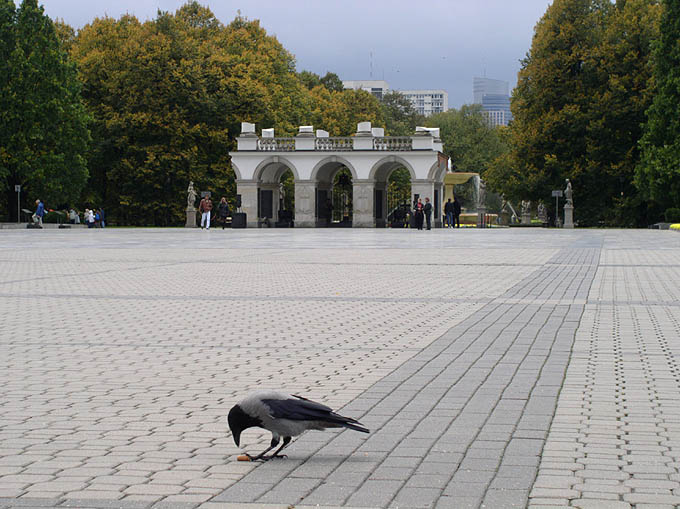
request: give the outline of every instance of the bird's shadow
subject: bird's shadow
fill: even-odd
[[[265,465],[288,465],[295,464],[302,465],[302,464],[314,466],[315,465],[321,466],[328,465],[338,465],[342,463],[375,463],[380,458],[359,454],[352,454],[348,455],[336,454],[319,454],[315,455],[293,454],[289,454],[284,458],[275,458],[260,464]]]

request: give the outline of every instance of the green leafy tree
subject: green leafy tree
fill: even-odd
[[[89,139],[88,120],[80,95],[81,89],[76,69],[61,47],[54,24],[34,0],[24,0],[16,11],[11,0],[0,0],[0,77],[0,166],[0,179],[6,191],[6,204],[11,221],[16,219],[15,185],[22,185],[22,195],[30,202],[40,197],[48,206],[57,207],[71,203],[78,197],[87,179],[86,155]]]
[[[73,46],[73,54],[80,66],[88,106],[94,118],[94,147],[89,159],[94,172],[90,185],[90,197],[105,201],[113,220],[119,223],[165,225],[181,223],[184,213],[186,190],[189,180],[193,180],[197,189],[227,195],[232,203],[235,197],[235,182],[228,155],[244,121],[257,123],[261,127],[276,127],[278,135],[293,135],[303,120],[309,101],[308,94],[295,73],[293,57],[256,22],[239,17],[227,26],[222,25],[209,10],[195,2],[188,2],[174,14],[160,12],[155,20],[143,23],[131,16],[97,19],[80,31]]]
[[[298,73],[298,77],[302,84],[309,90],[311,90],[316,87],[322,85],[320,76],[314,73],[309,71],[304,70]]]
[[[320,78],[320,83],[328,89],[332,91],[339,92],[343,92],[344,88],[341,80],[336,73],[327,72],[326,75]]]
[[[380,102],[382,113],[385,123],[386,134],[393,136],[406,136],[414,134],[416,125],[424,123],[424,117],[417,113],[409,99],[402,94],[396,91],[390,91],[384,95]]]
[[[652,215],[650,222],[661,220],[663,211],[669,208],[680,207],[680,0],[665,0],[660,29],[661,35],[654,51],[654,74],[657,90],[653,103],[647,113],[647,121],[641,141],[642,157],[636,173],[636,184],[643,194],[644,198],[650,201]]]
[[[638,158],[637,143],[643,113],[650,101],[650,46],[658,30],[658,3],[652,0],[626,0],[614,4],[604,0],[556,0],[537,24],[530,52],[523,61],[512,102],[514,120],[509,129],[510,153],[495,162],[488,178],[492,185],[514,201],[523,199],[544,200],[551,206],[551,189],[564,189],[565,178],[571,179],[575,189],[576,201],[575,217],[583,225],[603,223],[629,224],[636,221],[639,201],[632,185],[634,167]]]
[[[321,77],[313,72],[307,71],[301,71],[298,75],[299,79],[306,88],[310,90],[320,85],[333,92],[342,92],[344,89],[342,82],[336,73],[327,72],[325,76]]]
[[[586,165],[584,177],[587,186],[585,198],[591,203],[591,216],[608,224],[620,226],[642,226],[647,224],[647,205],[634,185],[635,169],[641,157],[638,142],[642,136],[645,113],[653,100],[653,86],[651,53],[654,41],[659,37],[661,7],[657,0],[628,0],[617,2],[606,16],[602,42],[594,48],[588,64],[598,71],[596,75],[597,82],[591,89],[586,139]]]
[[[331,136],[348,136],[356,132],[357,124],[364,121],[370,121],[375,126],[383,125],[383,119],[379,101],[371,94],[362,90],[345,90],[338,92],[319,85],[309,91],[309,104],[308,111],[304,117],[308,123],[328,131]]]
[[[431,127],[439,127],[445,154],[451,158],[452,166],[459,171],[477,172],[484,176],[494,160],[501,156],[506,151],[506,147],[502,140],[499,129],[489,126],[482,112],[480,105],[464,105],[459,109],[451,109],[445,112],[433,115],[426,120],[427,125]]]

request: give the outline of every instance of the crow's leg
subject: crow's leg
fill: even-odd
[[[270,458],[265,457],[266,453],[267,453],[276,447],[279,443],[279,438],[277,437],[273,437],[271,441],[270,447],[269,447],[257,456],[253,456],[249,454],[246,453],[246,457],[247,456],[253,461],[261,460],[261,459],[266,461],[266,460]]]
[[[285,458],[288,456],[284,455],[280,455],[279,453],[286,447],[291,443],[291,437],[284,437],[283,439],[283,443],[280,448],[276,450],[273,454],[265,458],[264,459],[268,460],[274,458]]]

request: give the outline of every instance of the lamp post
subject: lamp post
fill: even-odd
[[[20,223],[20,201],[21,185],[15,185],[15,191],[18,195],[17,200],[17,223]]]
[[[556,199],[555,220],[555,225],[558,229],[559,228],[561,227],[561,223],[559,215],[559,198],[563,196],[563,191],[561,190],[553,190],[552,193],[552,197],[553,195]]]

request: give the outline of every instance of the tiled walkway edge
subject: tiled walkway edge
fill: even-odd
[[[292,446],[289,460],[265,463],[210,502],[277,504],[293,504],[362,507],[493,507],[525,507],[536,476],[540,457],[553,417],[577,329],[598,264],[600,248],[593,245],[562,250],[554,258],[518,284],[455,327],[341,410],[360,419],[373,430],[368,437],[354,433],[306,434],[299,448]]]

